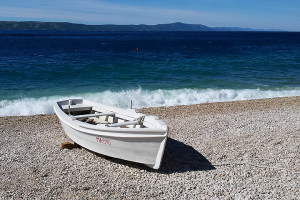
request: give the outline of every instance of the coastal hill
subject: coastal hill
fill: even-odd
[[[19,22],[15,21],[0,21],[0,30],[38,30],[61,31],[266,31],[266,30],[259,30],[255,29],[234,27],[209,27],[204,25],[198,24],[187,24],[179,22],[175,23],[166,24],[150,25],[143,25],[145,24],[137,25],[90,25],[80,24],[65,22],[47,22],[27,21],[23,21]],[[267,30],[268,32],[273,30]]]

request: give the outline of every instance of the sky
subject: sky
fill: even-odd
[[[57,22],[67,22],[98,25],[107,24],[116,24],[120,25],[131,24],[147,24],[152,25],[179,22],[191,24],[202,24],[211,27],[236,27],[266,29],[278,29],[290,31],[300,31],[300,0],[0,0],[0,21],[34,21]]]

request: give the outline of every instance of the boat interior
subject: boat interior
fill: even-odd
[[[104,110],[97,107],[81,104],[75,104],[71,102],[70,101],[69,105],[61,105],[62,109],[63,112],[70,116],[72,120],[77,120],[81,122],[93,125],[97,125],[104,124],[108,127],[132,128],[146,128],[146,126],[144,126],[143,121],[145,116],[143,115],[140,117],[133,119],[131,119],[127,116],[123,116],[112,111]]]

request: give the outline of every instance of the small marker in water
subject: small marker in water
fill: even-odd
[[[139,48],[137,48],[136,50],[138,53],[139,49]]]

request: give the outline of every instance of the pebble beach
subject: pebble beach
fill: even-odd
[[[300,97],[288,97],[286,98],[277,98],[180,106],[147,108],[138,109],[143,113],[157,116],[169,125],[168,140],[160,169],[154,170],[143,165],[100,155],[83,148],[61,149],[61,142],[72,142],[64,132],[58,119],[55,114],[45,115],[0,117],[0,199],[227,199],[299,199],[300,195]]]

